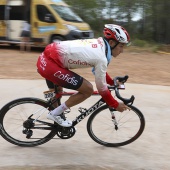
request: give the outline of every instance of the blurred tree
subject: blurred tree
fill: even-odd
[[[170,7],[170,1],[168,0],[152,0],[151,3],[152,15],[153,21],[152,19],[153,33],[153,39],[158,42],[169,43],[170,43],[170,21],[169,17],[170,13],[169,11]]]
[[[161,43],[170,43],[170,21],[169,17],[170,11],[169,13],[170,5],[170,1],[168,0],[144,0],[139,4],[142,6],[140,6],[142,10],[142,18],[140,23],[139,36],[141,39],[152,40]]]
[[[117,22],[125,27],[126,27],[126,28],[132,36],[135,31],[134,23],[132,19],[134,18],[137,13],[139,9],[139,4],[140,0],[115,0],[117,8],[116,6],[116,10],[117,9],[115,14]]]
[[[100,22],[97,19],[97,13],[98,15],[96,8],[97,10],[96,6],[97,6],[96,0],[80,0],[82,1],[78,0],[65,0],[65,2],[69,4],[72,8],[85,22],[89,23],[92,28],[95,29],[97,24],[93,22],[95,21],[96,22]]]
[[[170,43],[170,21],[169,17],[170,13],[169,11],[170,7],[170,0],[80,0],[65,0],[65,2],[72,6],[75,11],[85,22],[89,23],[93,30],[101,35],[102,35],[103,26],[107,23],[114,23],[119,24],[123,26],[127,29],[130,34],[132,38],[138,38],[148,40],[152,40],[158,42],[166,43]],[[141,19],[137,21],[132,21],[136,14],[141,14]]]

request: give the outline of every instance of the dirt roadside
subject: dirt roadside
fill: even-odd
[[[113,59],[108,68],[108,73],[112,76],[118,76],[129,75],[129,79],[128,82],[131,83],[149,84],[154,85],[163,85],[170,86],[170,55],[166,54],[152,53],[144,51],[140,52],[131,52],[125,49],[123,53],[118,57]],[[8,46],[4,46],[0,45],[0,61],[1,65],[0,70],[0,79],[42,79],[42,77],[37,73],[36,68],[36,62],[39,55],[44,49],[38,48],[33,48],[31,52],[27,52],[21,53],[18,47],[12,48]],[[87,68],[88,69],[79,69],[73,70],[90,81],[94,81],[94,77],[91,73],[91,69]]]

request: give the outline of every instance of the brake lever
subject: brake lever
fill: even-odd
[[[122,77],[115,77],[114,80],[115,87],[115,91],[117,98],[123,101],[125,105],[126,104],[127,105],[128,104],[132,105],[134,101],[135,97],[132,95],[130,99],[128,99],[121,97],[120,93],[119,92],[119,88],[118,90],[119,84],[118,85],[117,80],[120,82],[125,83],[129,77],[127,74],[126,76]]]
[[[125,83],[129,77],[130,76],[126,75],[123,77],[115,77],[113,81],[114,81],[115,88],[116,87],[120,86],[119,85],[117,82],[117,80],[122,83]]]

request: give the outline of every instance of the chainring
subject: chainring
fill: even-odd
[[[56,130],[56,134],[59,138],[64,139],[68,139],[74,136],[76,131],[74,127],[73,126],[71,127],[65,127],[59,126]]]

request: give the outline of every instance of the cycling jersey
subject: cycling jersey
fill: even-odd
[[[81,40],[67,41],[63,41],[51,44],[46,47],[44,52],[41,55],[39,61],[38,70],[41,69],[40,73],[44,78],[47,74],[45,72],[46,68],[46,63],[45,59],[49,60],[50,62],[54,63],[58,66],[63,69],[71,69],[82,68],[93,67],[95,71],[95,80],[96,86],[100,94],[109,106],[111,106],[115,108],[118,106],[118,102],[113,98],[110,92],[107,87],[107,83],[112,84],[113,84],[113,82],[109,75],[108,75],[106,71],[109,63],[112,57],[111,56],[110,47],[107,42],[104,42],[103,38],[99,37],[101,38],[95,39],[87,39]],[[63,77],[62,80],[69,82],[68,79],[61,75],[64,72],[58,72],[52,73],[57,77]],[[107,48],[109,48],[107,55],[106,56],[106,46],[108,46]],[[42,73],[42,69],[43,71],[44,73]]]

